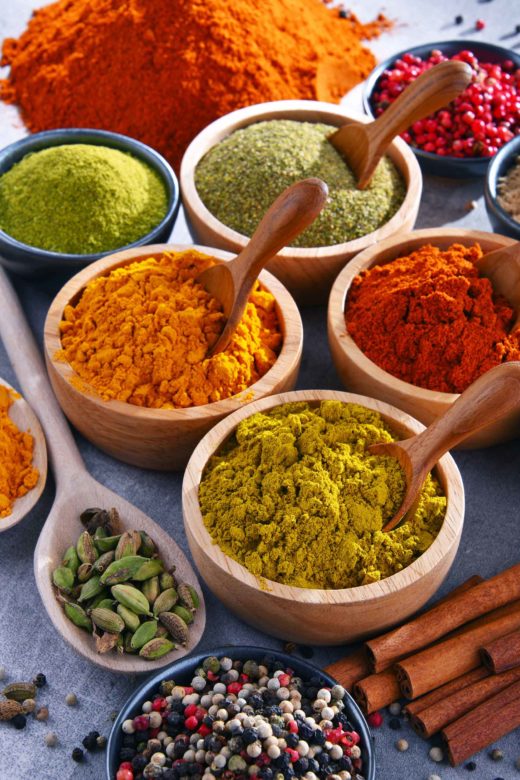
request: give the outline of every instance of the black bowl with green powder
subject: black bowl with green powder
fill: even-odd
[[[168,241],[179,207],[179,188],[174,172],[164,158],[151,148],[132,138],[106,131],[86,129],[61,129],[31,135],[9,146],[0,152],[0,262],[11,270],[24,274],[54,271],[75,271],[111,252]]]
[[[291,246],[303,248],[331,246],[351,241],[373,232],[389,221],[399,209],[406,195],[406,184],[393,162],[387,156],[381,160],[368,187],[364,190],[357,190],[355,177],[342,156],[326,138],[338,128],[329,124],[282,119],[273,119],[254,123],[238,129],[211,148],[198,163],[195,172],[195,187],[206,208],[223,224],[243,235],[251,236],[264,213],[283,190],[294,182],[309,177],[317,177],[325,181],[329,188],[329,203],[311,226],[296,239]]]

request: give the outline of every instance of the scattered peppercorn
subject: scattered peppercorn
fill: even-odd
[[[74,748],[71,755],[72,759],[76,762],[82,762],[84,757],[84,753],[82,749],[78,747]]]
[[[455,24],[459,25],[463,23],[464,19],[465,18],[461,15],[457,15],[455,18]]]
[[[396,747],[400,752],[404,752],[408,750],[409,746],[409,744],[407,740],[403,739],[399,739],[396,743]]]
[[[520,24],[517,24],[515,28],[515,33],[518,34],[520,33]]]
[[[49,715],[49,711],[47,706],[41,706],[36,712],[35,716],[37,720],[41,721],[45,721],[48,719]]]
[[[370,726],[374,728],[379,728],[383,722],[383,718],[380,712],[377,711],[372,713],[367,717],[367,721]]]
[[[441,762],[444,758],[444,754],[441,748],[439,747],[432,747],[429,752],[429,756],[433,761],[437,762]]]
[[[431,774],[430,776],[429,774],[428,780],[441,780],[440,776],[435,774]]]
[[[476,762],[472,761],[471,761],[466,764],[465,765],[465,769],[468,771],[472,772],[476,770],[477,769],[477,765]]]
[[[503,760],[504,756],[504,754],[502,750],[498,748],[496,748],[491,751],[490,756],[493,761],[499,761]]]
[[[75,694],[71,692],[66,695],[65,699],[65,703],[69,706],[76,706],[78,702],[76,694]]]
[[[10,722],[11,722],[14,727],[18,730],[24,729],[26,725],[26,716],[22,714],[20,714],[13,717]]]
[[[107,738],[103,735],[101,735],[97,737],[97,747],[101,750],[105,749],[105,748],[107,744]]]
[[[48,747],[54,747],[57,743],[58,740],[55,732],[48,732],[45,736],[44,741],[45,739],[45,745]]]
[[[393,730],[397,730],[400,729],[402,724],[400,719],[396,717],[392,717],[388,722],[388,726]]]
[[[99,736],[99,732],[95,731],[91,731],[82,741],[82,743],[86,750],[91,751],[97,749],[97,740]]]
[[[479,31],[484,29],[486,25],[483,19],[478,19],[475,24],[475,28]]]
[[[33,684],[38,688],[45,686],[47,681],[46,678],[45,674],[41,673],[38,673],[33,680]]]
[[[402,708],[399,702],[393,702],[393,703],[389,705],[388,709],[391,715],[397,716],[401,714]]]
[[[351,14],[352,13],[348,10],[342,9],[339,12],[339,17],[343,19],[347,19],[350,18]]]
[[[25,715],[31,713],[35,710],[36,704],[35,700],[33,699],[25,699],[22,704],[24,711]]]

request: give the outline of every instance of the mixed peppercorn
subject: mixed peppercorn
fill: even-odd
[[[512,60],[496,63],[480,62],[473,52],[464,50],[451,57],[446,56],[439,50],[433,50],[426,59],[407,53],[397,60],[390,69],[385,70],[378,83],[371,101],[376,116],[380,115],[414,79],[436,64],[449,59],[467,62],[473,69],[475,74],[472,83],[453,101],[445,108],[424,119],[416,121],[402,136],[407,143],[424,151],[440,155],[460,158],[471,157],[491,157],[507,142],[520,132],[520,68],[516,68]]]
[[[339,685],[328,687],[318,675],[305,681],[275,659],[267,656],[259,663],[253,660],[239,661],[211,656],[205,659],[188,686],[175,685],[174,681],[163,681],[157,694],[143,704],[141,714],[122,722],[122,736],[116,780],[137,780],[141,778],[161,778],[165,780],[280,780],[306,779],[311,780],[362,780],[363,763],[360,739],[345,711],[345,689]]]

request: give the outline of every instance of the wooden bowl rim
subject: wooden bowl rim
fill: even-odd
[[[303,326],[299,310],[290,293],[279,280],[264,269],[259,276],[262,286],[275,297],[283,336],[282,347],[274,364],[259,380],[234,396],[207,404],[176,409],[158,409],[136,406],[120,400],[103,400],[89,384],[75,372],[68,362],[57,360],[55,356],[62,345],[58,328],[65,306],[93,279],[103,275],[113,268],[123,266],[132,262],[168,252],[197,251],[223,261],[228,261],[234,257],[233,253],[197,244],[156,244],[115,253],[91,264],[76,274],[61,288],[50,305],[44,325],[44,348],[47,358],[61,380],[65,381],[69,389],[92,402],[101,411],[143,421],[184,422],[222,417],[250,403],[249,396],[261,397],[270,391],[279,377],[290,373],[299,362],[303,341]],[[70,381],[75,376],[88,391],[84,391]]]
[[[182,159],[179,178],[184,205],[188,204],[201,222],[205,223],[212,232],[222,237],[228,245],[244,247],[250,239],[227,226],[215,217],[204,204],[195,186],[194,173],[199,161],[207,151],[235,130],[262,120],[267,115],[272,119],[291,118],[291,114],[309,114],[302,121],[324,121],[341,126],[345,120],[367,123],[374,120],[363,114],[352,114],[336,104],[309,100],[281,100],[252,105],[229,113],[208,125],[192,140]],[[408,145],[400,138],[395,138],[388,148],[387,152],[403,177],[407,187],[405,198],[397,211],[390,220],[372,232],[350,241],[328,246],[302,248],[298,247],[286,247],[277,254],[277,258],[289,257],[302,260],[311,260],[317,257],[323,260],[353,255],[382,238],[394,234],[399,230],[406,212],[412,209],[420,200],[422,189],[422,174],[418,161]],[[317,120],[316,114],[324,115]]]
[[[198,490],[202,474],[209,459],[234,430],[239,422],[257,412],[268,410],[285,403],[299,401],[318,402],[322,400],[337,400],[348,403],[356,403],[377,411],[392,425],[406,429],[412,433],[418,433],[426,428],[418,420],[388,403],[362,395],[342,391],[320,390],[299,390],[274,395],[254,402],[222,420],[203,437],[195,449],[186,467],[182,488],[183,515],[185,528],[189,540],[204,546],[206,553],[225,576],[232,576],[235,580],[260,593],[290,602],[334,604],[367,604],[411,586],[433,569],[445,554],[443,548],[448,541],[450,547],[458,540],[462,531],[465,504],[463,482],[459,471],[451,455],[447,453],[439,461],[436,467],[448,500],[446,514],[439,532],[431,546],[416,560],[399,572],[377,582],[351,588],[335,589],[304,588],[287,585],[263,578],[264,586],[242,565],[224,553],[212,538],[204,525],[198,499]],[[199,537],[195,541],[195,531]]]
[[[37,503],[45,487],[46,482],[48,465],[46,441],[44,433],[38,418],[32,408],[19,391],[0,376],[0,385],[6,387],[14,396],[8,414],[10,418],[21,431],[29,431],[34,439],[32,465],[39,470],[38,480],[35,486],[24,495],[13,502],[11,514],[0,519],[0,532],[6,531],[24,520],[27,515]]]
[[[376,383],[388,385],[392,390],[407,398],[436,405],[441,404],[448,406],[454,403],[460,394],[432,390],[414,385],[396,377],[383,369],[370,359],[358,346],[347,330],[344,316],[346,299],[353,280],[362,271],[367,270],[378,264],[378,256],[389,249],[395,250],[395,259],[403,252],[408,253],[415,250],[409,248],[402,250],[398,249],[416,241],[422,244],[435,243],[436,239],[444,239],[454,243],[469,244],[497,239],[497,248],[515,243],[514,239],[490,232],[461,228],[441,228],[422,229],[391,237],[366,249],[345,266],[336,278],[330,293],[327,313],[329,336],[349,359],[355,362],[364,375],[370,376]]]

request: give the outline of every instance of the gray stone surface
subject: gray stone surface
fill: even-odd
[[[94,754],[78,767],[70,760],[70,753],[91,728],[109,735],[111,711],[119,709],[138,681],[105,673],[81,660],[60,638],[48,620],[35,586],[32,567],[33,548],[52,504],[54,489],[51,475],[41,501],[23,523],[0,536],[0,662],[7,670],[6,682],[30,677],[42,670],[49,680],[37,701],[49,704],[51,714],[47,725],[31,720],[25,731],[18,732],[8,726],[0,724],[0,780],[30,780],[103,779],[104,775],[103,756]],[[454,565],[438,596],[476,572],[488,577],[519,560],[520,446],[518,441],[490,449],[454,454],[465,484],[467,508],[462,542]],[[419,0],[412,4],[404,0],[390,0],[384,9],[376,1],[356,2],[352,5],[364,20],[381,10],[399,21],[394,30],[372,44],[379,58],[413,44],[473,33],[470,28],[477,17],[485,18],[488,26],[480,38],[511,45],[520,42],[520,36],[503,40],[518,22],[507,0],[485,3],[461,0],[457,7]],[[520,757],[520,736],[518,731],[499,741],[506,758],[499,765],[491,761],[486,750],[476,757],[477,770],[469,775],[466,769],[434,764],[428,757],[429,744],[419,740],[407,726],[397,733],[385,726],[374,732],[379,780],[427,780],[432,772],[447,780],[470,777],[486,780],[520,778],[513,762]],[[187,552],[181,514],[181,476],[141,470],[112,460],[78,435],[78,446],[93,476],[128,499],[164,526]],[[482,182],[459,182],[427,178],[417,227],[452,225],[490,229],[482,201]],[[342,389],[327,347],[325,308],[304,310],[305,346],[298,388]],[[281,647],[281,642],[254,630],[233,616],[205,589],[208,613],[208,625],[199,650],[225,643]],[[56,281],[14,281],[36,338],[41,339],[44,316],[57,287]],[[31,0],[0,0],[0,37],[22,31],[31,7]],[[25,132],[14,110],[1,106],[0,111],[0,146],[4,145]],[[345,654],[347,648],[315,648],[314,660],[321,667]],[[0,345],[0,375],[16,386],[17,382]],[[178,242],[190,240],[182,214],[172,237]],[[59,735],[59,745],[52,749],[44,747],[44,734],[51,729]],[[75,709],[66,706],[63,699],[68,691],[75,691],[80,702]],[[407,753],[399,753],[393,745],[401,735],[411,743]],[[467,22],[458,29],[451,24],[455,13],[463,13]],[[344,101],[354,108],[359,107],[359,88]],[[476,199],[478,208],[467,212],[465,203]]]

